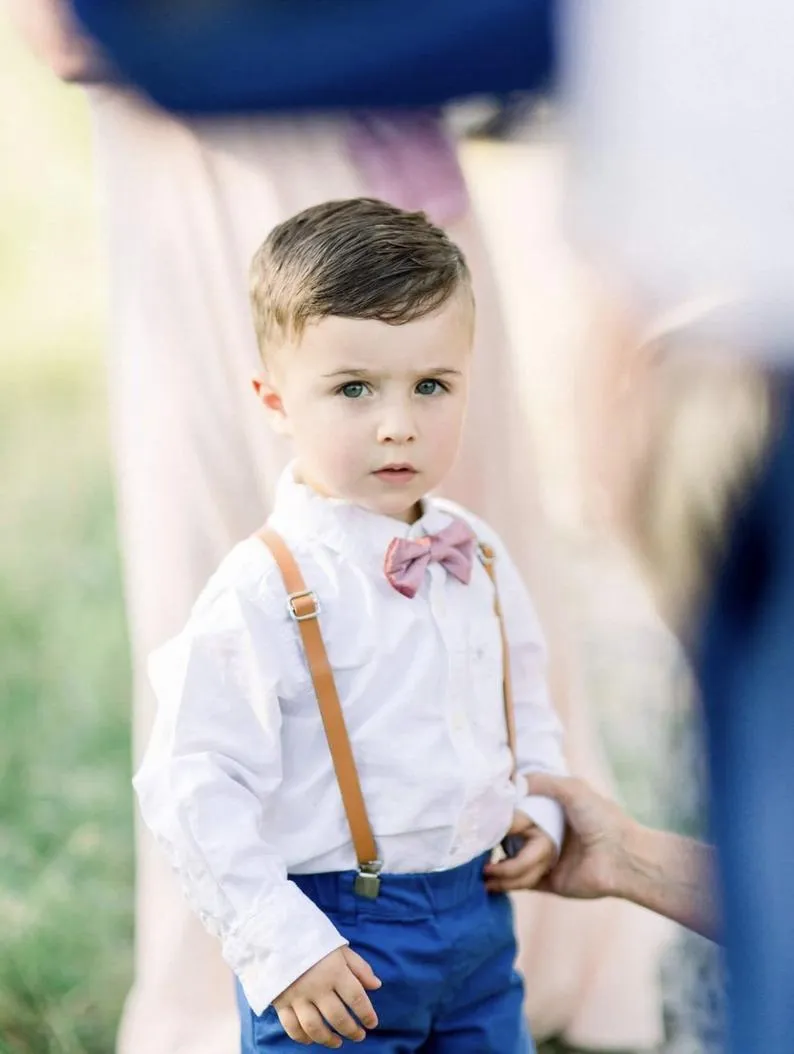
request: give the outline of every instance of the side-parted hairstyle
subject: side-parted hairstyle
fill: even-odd
[[[432,224],[422,212],[407,212],[375,199],[359,198],[324,203],[304,210],[273,229],[254,256],[250,272],[250,291],[254,323],[261,353],[284,340],[299,340],[307,324],[329,316],[379,320],[395,326],[415,320],[441,307],[461,287],[471,296],[470,274],[463,254],[442,229]]]

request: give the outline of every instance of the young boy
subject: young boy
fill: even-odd
[[[294,443],[295,460],[281,481],[273,514],[264,530],[236,547],[211,579],[181,635],[154,655],[149,668],[160,707],[153,737],[135,782],[144,818],[168,851],[192,902],[238,977],[244,1053],[294,1050],[297,1043],[339,1047],[344,1036],[384,1053],[525,1054],[533,1049],[523,1018],[509,899],[486,888],[508,865],[512,881],[531,887],[551,867],[559,848],[564,820],[556,802],[528,795],[523,776],[533,772],[564,773],[560,727],[546,692],[543,640],[530,599],[499,539],[469,512],[431,497],[454,462],[468,399],[474,307],[466,263],[458,248],[425,218],[367,198],[311,207],[273,230],[253,261],[251,293],[265,372],[253,384],[273,426]],[[509,832],[523,840],[515,860],[491,865],[490,854]]]

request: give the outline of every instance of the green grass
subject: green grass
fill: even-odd
[[[103,418],[94,369],[72,363],[64,368],[45,360],[3,381],[0,393],[0,476],[3,480],[3,515],[0,527],[0,691],[4,732],[0,741],[0,1033],[3,1051],[36,1054],[98,1054],[111,1050],[115,1021],[130,971],[131,917],[131,812],[128,713],[129,682]]]

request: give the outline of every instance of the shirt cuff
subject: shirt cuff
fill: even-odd
[[[551,798],[535,795],[526,795],[517,802],[516,808],[524,813],[551,838],[559,855],[561,849],[565,827],[565,816],[564,811],[558,802]]]
[[[243,923],[236,932],[224,941],[224,957],[238,978],[251,1008],[258,1016],[294,981],[328,954],[348,943],[331,922],[292,882],[287,882],[258,906],[257,912]]]

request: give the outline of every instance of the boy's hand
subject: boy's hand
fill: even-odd
[[[341,1036],[357,1041],[363,1040],[366,1034],[361,1025],[371,1029],[377,1026],[377,1017],[365,990],[377,990],[382,985],[366,961],[348,947],[341,947],[323,958],[295,981],[273,1001],[273,1005],[288,1036],[296,1042],[306,1045],[317,1043],[330,1048],[339,1048],[342,1044]]]
[[[557,849],[552,839],[523,813],[517,809],[514,815],[509,834],[525,837],[525,843],[518,855],[495,864],[490,863],[485,867],[486,889],[490,892],[496,893],[520,889],[533,889],[553,865],[557,856]]]

